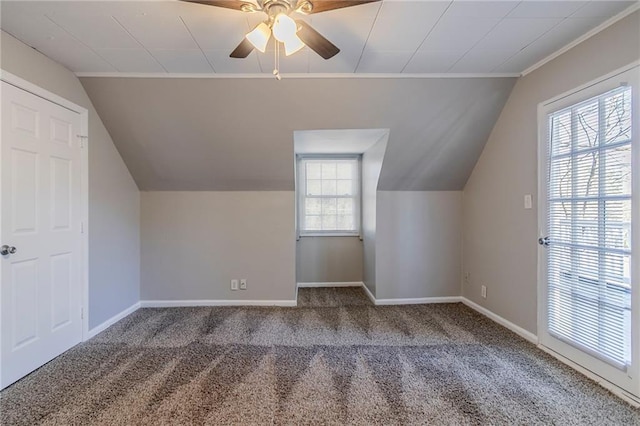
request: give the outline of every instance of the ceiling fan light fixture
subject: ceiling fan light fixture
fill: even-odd
[[[271,30],[267,24],[261,23],[249,33],[245,36],[248,41],[258,50],[263,53],[266,51],[267,44],[271,36]]]
[[[285,51],[285,55],[288,56],[297,52],[306,46],[298,36],[294,34],[294,35],[284,42]]]

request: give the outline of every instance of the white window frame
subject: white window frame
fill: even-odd
[[[572,345],[568,345],[550,334],[548,330],[547,317],[547,251],[541,245],[538,251],[538,335],[540,347],[568,364],[581,367],[604,386],[623,398],[639,403],[640,399],[640,329],[640,287],[638,279],[640,275],[640,262],[636,261],[637,251],[640,246],[640,175],[640,145],[639,141],[640,125],[636,111],[640,110],[638,91],[640,84],[638,80],[638,71],[639,63],[635,62],[600,78],[538,105],[538,228],[540,237],[548,236],[546,226],[547,204],[548,136],[547,132],[548,114],[614,89],[622,83],[630,84],[634,90],[632,104],[635,119],[633,123],[632,168],[634,172],[632,184],[632,241],[631,280],[632,290],[631,301],[632,313],[631,348],[632,362],[625,372]]]
[[[362,176],[361,165],[362,154],[306,154],[296,156],[296,175],[297,173],[296,188],[297,234],[298,238],[302,237],[333,236],[346,236],[359,237],[361,233]],[[352,197],[330,196],[325,196],[328,198],[353,198],[355,202],[354,218],[356,222],[355,230],[351,231],[345,230],[346,231],[334,230],[330,231],[314,230],[308,231],[304,229],[304,204],[306,197],[306,177],[305,168],[302,163],[307,160],[327,161],[340,160],[355,160],[357,164],[356,176],[357,176],[356,194]]]

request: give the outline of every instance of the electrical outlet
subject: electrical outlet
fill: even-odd
[[[235,291],[238,290],[238,280],[236,279],[232,279],[231,282],[231,290]]]
[[[471,275],[470,272],[466,272],[464,275],[464,281],[466,285],[470,284],[470,279]]]
[[[240,290],[246,290],[247,288],[247,279],[241,279],[240,282]]]
[[[487,289],[485,285],[482,285],[481,288],[481,294],[482,298],[487,298]]]

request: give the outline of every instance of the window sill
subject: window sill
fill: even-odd
[[[361,236],[357,233],[341,233],[338,232],[334,233],[309,233],[301,234],[300,233],[299,238],[311,237],[353,237],[358,238]]]

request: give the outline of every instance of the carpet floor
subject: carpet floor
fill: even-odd
[[[1,425],[79,425],[102,424],[132,425],[235,424],[241,425],[300,424],[381,424],[486,425],[497,424],[557,425],[600,424],[640,425],[640,412],[586,378],[568,368],[509,331],[460,304],[372,306],[361,289],[300,289],[298,308],[237,307],[141,309],[85,343],[79,345],[0,393]]]

